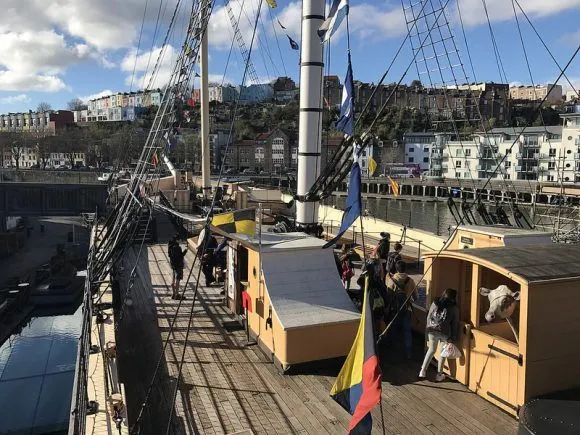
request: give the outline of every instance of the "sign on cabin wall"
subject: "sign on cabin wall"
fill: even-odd
[[[469,237],[461,236],[460,239],[460,243],[466,245],[473,246],[473,239]]]
[[[236,248],[230,245],[228,247],[228,256],[227,254],[228,261],[228,265],[227,269],[228,275],[228,300],[234,300],[236,282],[235,284],[235,264]]]

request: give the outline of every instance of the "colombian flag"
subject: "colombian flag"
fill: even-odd
[[[372,425],[371,410],[380,402],[381,392],[381,371],[376,353],[372,309],[372,300],[369,296],[368,281],[368,276],[365,283],[365,290],[362,314],[357,334],[352,347],[330,393],[332,398],[353,415],[349,427],[349,433],[371,434]]]

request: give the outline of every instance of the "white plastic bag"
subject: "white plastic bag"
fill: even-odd
[[[441,352],[441,357],[443,357],[449,359],[455,359],[461,357],[461,351],[458,349],[456,345],[450,342],[443,344],[443,346]]]

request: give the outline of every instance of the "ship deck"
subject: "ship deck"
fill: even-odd
[[[292,433],[308,434],[347,433],[350,415],[329,397],[329,392],[340,369],[340,362],[318,364],[289,375],[281,375],[268,356],[257,346],[247,346],[245,330],[230,327],[235,319],[223,304],[220,287],[200,286],[197,299],[192,306],[193,284],[186,290],[187,299],[181,303],[171,299],[171,271],[166,252],[166,243],[144,247],[137,262],[136,249],[125,257],[125,276],[137,263],[137,278],[129,294],[132,304],[124,308],[117,344],[121,379],[125,386],[129,426],[140,427],[142,434]],[[516,434],[517,421],[456,382],[418,381],[417,375],[423,354],[422,341],[416,336],[414,360],[410,361],[399,360],[395,355],[381,355],[383,377],[381,406],[372,412],[374,432],[388,434]],[[166,431],[182,355],[183,363],[170,429]],[[139,423],[135,424],[150,385],[149,398]],[[174,317],[177,322],[164,350],[163,345],[168,338]],[[186,275],[194,256],[190,253],[186,258]],[[158,376],[151,382],[160,355]],[[126,276],[121,290],[125,293],[128,280]],[[194,267],[192,282],[198,273]],[[432,370],[428,378],[433,379],[435,374]]]

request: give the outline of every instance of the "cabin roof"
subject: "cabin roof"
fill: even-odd
[[[507,236],[514,237],[521,237],[533,235],[536,236],[550,236],[552,233],[534,230],[517,228],[505,226],[499,226],[465,225],[461,225],[457,229],[476,233],[489,235],[492,236],[503,237]]]
[[[286,250],[321,249],[326,242],[325,241],[301,232],[279,233],[271,233],[263,231],[261,237],[262,252],[276,252]],[[255,250],[259,250],[260,244],[260,239],[258,233],[254,235],[250,235],[239,233],[232,233],[227,236],[241,242],[248,247]]]
[[[301,328],[348,322],[358,322],[360,315],[344,289],[337,272],[332,250],[324,250],[320,248],[305,250],[299,253],[287,250],[263,252],[262,259],[262,265],[264,280],[272,306],[281,324],[284,329]],[[309,239],[301,239],[303,243]]]
[[[499,266],[529,282],[552,280],[558,280],[577,277],[580,279],[580,245],[542,244],[536,245],[514,246],[443,251],[441,257],[461,257],[478,263],[482,260]],[[425,255],[429,257],[434,257],[436,253]]]

